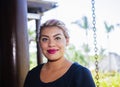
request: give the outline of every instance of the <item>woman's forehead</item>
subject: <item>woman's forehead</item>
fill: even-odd
[[[49,34],[50,35],[54,35],[58,34],[63,35],[63,33],[62,29],[61,29],[57,27],[48,27],[44,28],[41,32],[42,36],[44,33],[45,35]]]

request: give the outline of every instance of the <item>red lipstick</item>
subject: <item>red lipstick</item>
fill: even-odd
[[[55,49],[50,49],[46,51],[50,54],[55,54],[57,50]]]

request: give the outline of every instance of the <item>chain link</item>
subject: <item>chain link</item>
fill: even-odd
[[[92,22],[93,26],[93,30],[94,34],[93,32],[94,44],[94,49],[95,55],[94,56],[95,60],[95,64],[96,68],[95,67],[96,77],[95,75],[96,83],[96,87],[99,87],[100,86],[99,79],[99,69],[98,62],[99,64],[98,60],[98,56],[97,51],[98,51],[97,44],[97,40],[96,27],[96,21],[95,8],[95,0],[91,0],[92,8],[92,18],[93,18]]]

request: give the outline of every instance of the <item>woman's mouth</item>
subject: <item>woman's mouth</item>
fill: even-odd
[[[51,49],[46,51],[50,54],[54,54],[59,50],[55,49]]]

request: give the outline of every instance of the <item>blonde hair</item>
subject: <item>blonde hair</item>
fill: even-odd
[[[65,38],[69,38],[69,35],[68,30],[63,22],[59,20],[55,19],[51,19],[49,20],[48,20],[40,26],[40,33],[38,34],[40,34],[43,29],[47,27],[51,27],[55,26],[59,28],[63,31]],[[39,36],[40,36],[41,35],[39,35]]]

